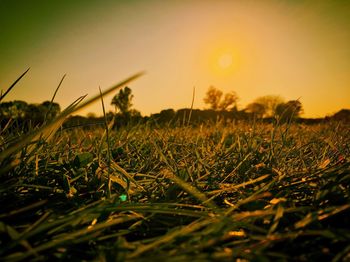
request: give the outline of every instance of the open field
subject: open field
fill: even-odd
[[[113,0],[101,1],[66,0],[54,1],[27,0],[23,1],[0,0],[0,199],[0,262],[53,261],[97,261],[106,262],[139,261],[144,262],[221,261],[236,262],[313,261],[350,262],[350,0],[293,1],[289,0],[209,1],[198,0],[184,1],[145,0],[122,1]]]
[[[257,123],[217,123],[194,127],[187,126],[174,128],[143,125],[112,130],[107,135],[103,128],[58,130],[51,140],[40,140],[10,154],[3,160],[1,177],[0,256],[1,261],[20,261],[50,259],[116,261],[132,260],[145,261],[160,259],[168,261],[213,261],[278,260],[316,261],[321,259],[341,261],[350,259],[350,160],[350,139],[349,126],[337,123],[310,126],[293,124],[273,125]],[[12,138],[4,129],[1,135],[3,152]]]

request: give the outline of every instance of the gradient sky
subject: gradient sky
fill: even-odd
[[[32,0],[0,0],[0,88],[4,90],[24,71],[30,66],[30,71],[8,96],[6,100],[24,100],[35,104],[50,99],[63,74],[68,74],[55,100],[64,108],[81,95],[98,93],[98,87],[105,89],[137,72],[145,70],[147,74],[130,85],[134,95],[134,108],[146,115],[165,109],[190,107],[193,87],[197,87],[194,108],[204,108],[203,98],[209,86],[213,85],[225,92],[235,90],[240,98],[238,107],[242,108],[259,96],[275,94],[288,100],[300,98],[304,108],[304,117],[316,117],[334,113],[342,108],[350,108],[350,1],[345,0],[313,1],[289,0],[243,0],[239,1],[201,0],[150,0],[146,1],[128,0],[123,1],[71,0],[48,1]],[[219,67],[220,58],[226,55],[232,56],[232,64],[226,68]],[[101,104],[97,103],[81,113],[94,112],[98,115],[102,114]],[[105,97],[105,103],[109,106],[111,97]]]

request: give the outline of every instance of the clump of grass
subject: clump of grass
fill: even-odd
[[[23,148],[10,149],[10,145],[4,147],[2,153],[2,166],[8,169],[1,174],[0,195],[0,260],[15,261],[50,259],[67,259],[115,261],[134,260],[147,261],[156,258],[169,261],[200,260],[204,261],[241,259],[252,260],[313,260],[324,259],[338,261],[349,259],[350,175],[349,149],[350,135],[345,124],[327,124],[308,126],[295,124],[279,125],[241,123],[237,125],[217,123],[196,127],[184,126],[175,128],[161,127],[154,128],[146,124],[111,131],[106,122],[106,128],[58,130],[55,123],[55,132],[50,132],[50,139],[44,139],[47,126],[32,132],[38,137],[22,138]],[[70,112],[82,106],[74,104]],[[101,143],[107,131],[107,143]],[[7,141],[6,133],[2,133],[2,140]],[[16,159],[17,163],[9,166]]]

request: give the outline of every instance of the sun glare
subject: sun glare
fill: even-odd
[[[232,65],[233,61],[232,55],[228,53],[221,55],[218,60],[218,62],[219,66],[223,69],[229,68]]]
[[[234,42],[225,40],[218,37],[208,41],[208,45],[206,46],[198,53],[203,65],[204,72],[217,79],[227,79],[231,77],[236,76],[239,74],[242,67],[243,56],[245,50],[238,44]]]

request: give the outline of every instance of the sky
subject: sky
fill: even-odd
[[[213,85],[225,92],[235,91],[239,97],[238,107],[242,109],[256,98],[266,95],[278,95],[287,100],[300,99],[304,108],[304,117],[321,117],[332,114],[343,108],[350,108],[350,1],[345,0],[313,1],[291,0],[167,0],[128,0],[122,1],[74,0],[47,1],[33,0],[0,0],[0,89],[4,91],[30,66],[30,71],[4,100],[22,100],[32,103],[40,103],[51,98],[62,76],[67,75],[55,99],[63,109],[82,95],[94,96],[99,92],[99,86],[103,90],[140,71],[146,71],[145,75],[129,84],[134,96],[133,107],[146,115],[170,108],[178,109],[191,107],[193,88],[196,90],[194,108],[206,109],[203,99],[208,88]],[[97,116],[102,114],[101,103],[95,103],[81,113],[94,112]],[[113,95],[103,98],[108,110],[112,110],[110,103]]]

